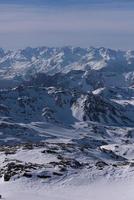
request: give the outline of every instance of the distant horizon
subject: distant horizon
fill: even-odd
[[[61,48],[68,47],[85,49],[92,48],[99,49],[103,48],[112,50],[117,51],[134,51],[134,47],[133,49],[131,48],[126,49],[124,48],[112,48],[104,46],[94,46],[90,45],[86,47],[85,45],[85,47],[81,46],[69,45],[57,46],[53,46],[49,45],[51,46],[45,45],[39,45],[35,46],[26,46],[18,48],[5,48],[1,46],[0,45],[0,49],[3,49],[5,51],[14,51],[23,50],[29,48],[35,49],[38,48]]]
[[[78,46],[82,47],[95,46],[103,46],[108,48],[117,49],[134,49],[134,28],[133,24],[134,14],[134,4],[131,0],[125,1],[127,0],[63,0],[22,0],[24,1],[16,0],[0,0],[0,45],[5,49],[21,49],[27,46],[44,46],[43,43],[47,46]]]

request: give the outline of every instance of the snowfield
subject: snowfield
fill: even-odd
[[[128,200],[133,200],[134,193],[133,188],[133,184],[134,182],[121,182],[120,183],[112,182],[108,184],[104,182],[95,183],[91,185],[69,186],[47,186],[43,187],[35,184],[38,184],[33,182],[32,186],[26,187],[25,184],[27,185],[27,183],[16,183],[16,184],[12,182],[10,183],[0,183],[0,193],[3,194],[3,199],[12,200],[19,200],[17,199],[24,200],[24,199],[31,200],[41,200],[45,199],[54,200],[83,200],[90,200],[88,199],[95,200],[107,200],[107,199],[111,200],[115,199]]]

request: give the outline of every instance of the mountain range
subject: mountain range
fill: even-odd
[[[18,179],[35,181],[35,177],[42,180],[47,184],[57,181],[61,183],[72,183],[70,177],[89,182],[101,177],[106,177],[110,180],[123,178],[134,177],[133,170],[134,162],[134,158],[133,154],[134,150],[134,75],[134,51],[111,50],[103,47],[99,48],[89,47],[91,48],[70,47],[54,48],[43,47],[33,48],[29,47],[23,50],[7,51],[0,49],[0,154],[0,175],[4,181],[8,181],[12,180],[17,181]],[[80,174],[76,175],[79,171]]]

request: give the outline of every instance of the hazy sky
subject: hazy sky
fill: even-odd
[[[102,46],[114,48],[134,49],[134,0],[0,0],[0,46],[6,48],[22,48],[28,46],[58,46],[69,45],[86,47],[91,46]]]

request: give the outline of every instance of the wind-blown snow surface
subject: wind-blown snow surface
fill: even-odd
[[[24,183],[20,182],[16,184],[17,183],[7,183],[1,184],[0,182],[0,193],[3,193],[4,199],[11,200],[16,200],[20,199],[21,200],[25,199],[32,200],[30,199],[39,200],[47,199],[50,200],[84,200],[90,200],[88,199],[95,200],[101,200],[99,199],[105,200],[109,199],[110,200],[116,199],[127,200],[133,200],[134,191],[133,190],[133,182],[128,182],[122,183],[124,182],[106,184],[106,183],[101,181],[101,182],[96,183],[91,185],[69,186],[56,186],[43,187],[41,184],[40,187],[34,183],[35,184],[28,188],[27,189],[24,185],[25,181]]]
[[[134,86],[134,51],[128,51],[114,50],[102,48],[75,48],[71,47],[55,48],[39,47],[41,48],[28,48],[16,51],[8,51],[0,50],[0,178],[0,192],[5,199],[44,199],[75,199],[79,200],[84,199],[104,199],[118,199],[131,200],[134,194],[131,187],[134,181]],[[119,184],[120,180],[127,184]],[[107,192],[103,194],[104,188]],[[114,194],[118,190],[118,194]]]

